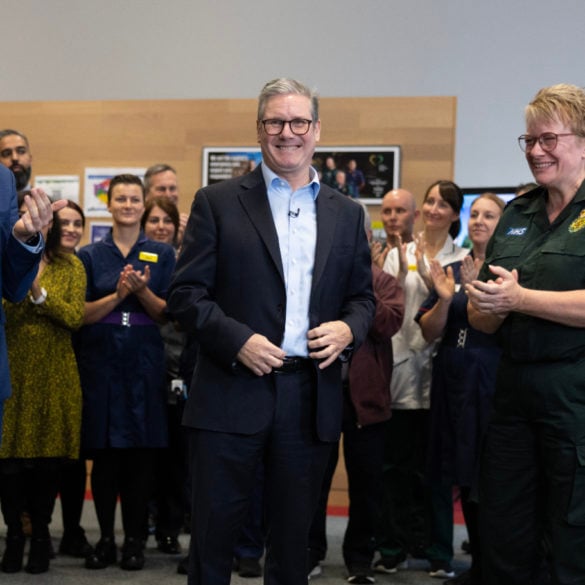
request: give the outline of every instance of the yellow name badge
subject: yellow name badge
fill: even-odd
[[[416,272],[417,270],[417,265],[415,264],[409,264],[408,266],[408,270],[411,271]]]
[[[146,262],[157,263],[158,261],[158,254],[149,252],[141,251],[139,254],[139,260],[142,261]]]

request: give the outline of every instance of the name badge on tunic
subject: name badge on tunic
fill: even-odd
[[[146,262],[157,263],[158,261],[158,254],[144,251],[139,252],[139,260],[142,261]]]

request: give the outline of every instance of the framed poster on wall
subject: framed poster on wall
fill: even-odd
[[[360,199],[366,204],[379,203],[385,193],[400,186],[400,146],[338,146],[336,147],[316,147],[312,164],[319,172],[321,181],[353,198]],[[262,160],[260,149],[256,147],[205,147],[203,151],[202,174],[203,185],[208,185],[252,171]]]

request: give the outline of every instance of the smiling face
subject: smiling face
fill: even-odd
[[[169,244],[173,244],[175,236],[175,227],[171,217],[162,209],[156,205],[151,210],[144,224],[144,231],[147,238]]]
[[[472,203],[468,225],[468,229],[469,237],[475,247],[478,246],[483,250],[493,234],[502,214],[502,209],[498,204],[487,197],[479,197]]]
[[[585,138],[578,136],[573,135],[569,136],[559,136],[556,147],[550,152],[544,151],[537,140],[534,145],[526,154],[527,162],[536,181],[545,187],[565,193],[573,194],[585,178]],[[570,126],[557,120],[553,121],[535,120],[528,124],[526,133],[533,137],[537,137],[546,132],[551,132],[557,134],[569,134],[573,132]]]
[[[266,134],[260,120],[257,127],[258,139],[262,151],[263,161],[270,169],[280,177],[288,181],[294,190],[309,183],[309,170],[315,149],[316,144],[320,137],[320,121],[312,121],[307,133],[301,136],[293,134],[289,124],[285,124],[281,134],[273,136]],[[295,119],[312,119],[310,98],[297,94],[274,95],[267,100],[263,114],[262,120],[274,119],[289,121]]]
[[[65,207],[58,212],[57,215],[59,222],[61,234],[60,239],[60,247],[63,252],[69,253],[73,253],[79,244],[83,234],[83,220],[78,211],[69,207]]]
[[[173,171],[168,170],[156,174],[151,177],[149,190],[146,194],[147,201],[150,197],[162,196],[168,197],[175,205],[178,205],[179,195],[177,176]]]
[[[422,216],[424,224],[426,230],[433,230],[448,233],[452,223],[458,219],[459,215],[441,195],[439,185],[435,185],[428,193],[422,205]]]
[[[124,226],[132,226],[140,223],[141,216],[144,210],[144,199],[142,190],[140,186],[135,184],[131,184],[119,183],[114,186],[111,193],[110,201],[108,205],[108,210],[112,215],[114,223]]]

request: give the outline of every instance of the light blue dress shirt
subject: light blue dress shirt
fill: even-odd
[[[307,357],[309,352],[307,344],[307,334],[309,327],[309,308],[317,235],[316,202],[320,187],[317,171],[310,169],[311,182],[307,185],[293,192],[289,183],[278,176],[263,163],[261,167],[267,188],[267,194],[278,238],[286,288],[286,310],[284,339],[281,347],[288,356]]]

